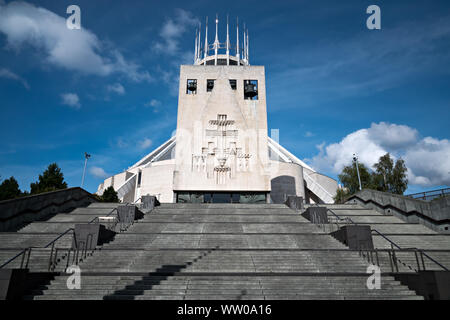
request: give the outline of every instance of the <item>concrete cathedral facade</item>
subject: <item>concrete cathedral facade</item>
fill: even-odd
[[[200,29],[196,32],[194,61],[193,65],[182,65],[180,69],[177,126],[176,134],[160,146],[123,172],[106,179],[99,187],[97,193],[101,195],[106,188],[113,186],[122,202],[138,202],[142,195],[156,195],[160,202],[229,202],[252,203],[283,203],[287,195],[295,195],[303,197],[308,203],[332,203],[338,186],[335,180],[317,172],[280,145],[277,140],[277,130],[270,138],[268,134],[265,71],[263,66],[251,66],[249,62],[249,48],[248,31],[244,29],[241,46],[239,40],[239,27],[236,28],[236,45],[231,47],[228,24],[226,42],[221,44],[218,39],[218,19],[216,18],[216,31],[215,40],[212,44],[208,44],[208,24],[206,24],[205,42],[202,46]]]

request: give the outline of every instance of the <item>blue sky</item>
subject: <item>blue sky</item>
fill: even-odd
[[[450,94],[450,3],[445,1],[244,1],[216,4],[210,1],[48,1],[16,2],[0,0],[0,178],[16,177],[22,189],[27,189],[51,161],[61,165],[69,186],[80,186],[85,151],[91,154],[85,184],[87,190],[94,192],[106,176],[121,172],[169,138],[176,127],[178,65],[192,63],[195,26],[208,15],[211,21],[217,12],[222,23],[228,13],[233,27],[236,15],[248,26],[250,33],[250,61],[252,65],[265,65],[266,73],[269,129],[280,129],[280,143],[321,172],[335,177],[356,151],[363,163],[371,166],[385,151],[405,160],[409,171],[410,193],[450,185],[450,144],[449,140]],[[81,30],[68,30],[65,25],[66,9],[71,3],[81,7]],[[381,30],[368,30],[366,9],[371,3],[381,7]],[[220,24],[220,36],[224,39],[224,25]]]

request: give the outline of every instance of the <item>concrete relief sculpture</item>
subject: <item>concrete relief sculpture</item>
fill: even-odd
[[[217,184],[225,184],[228,179],[234,179],[237,172],[244,172],[249,170],[249,160],[252,155],[242,152],[242,148],[238,144],[238,130],[234,128],[235,121],[228,118],[227,114],[218,114],[217,119],[208,121],[211,128],[205,130],[206,141],[203,141],[201,154],[192,154],[192,171],[203,173],[209,179],[214,179]]]

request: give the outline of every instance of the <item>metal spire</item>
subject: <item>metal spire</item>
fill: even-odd
[[[198,62],[201,58],[201,22],[199,25],[198,40],[198,45],[197,58]]]
[[[201,59],[201,49],[202,51],[201,46],[201,22],[199,25],[199,29],[198,44],[198,58],[197,58],[199,62]]]
[[[230,45],[229,40],[229,23],[228,14],[227,17],[227,30],[226,47],[227,63],[228,66],[229,64],[229,49]]]
[[[195,35],[195,44],[194,59],[194,63],[196,63],[198,55],[198,31],[196,28]]]
[[[216,25],[216,30],[214,46],[215,54],[215,65],[217,65],[217,59],[219,43],[218,36],[218,25],[219,19],[218,21],[218,16],[216,13],[216,21],[215,19]]]
[[[246,29],[245,24],[244,22],[244,26],[243,41],[243,60],[246,60],[247,59],[246,54],[247,50],[246,52]]]
[[[236,57],[238,61],[238,66],[239,64],[240,57],[239,44],[239,23],[238,18],[237,16],[237,20],[236,25],[237,25],[236,42]]]
[[[208,42],[208,24],[209,16],[206,17],[205,34],[204,46],[202,46],[201,29],[201,23],[197,26],[195,36],[194,64],[206,63],[207,58],[210,60],[214,59],[213,65],[218,65],[219,61],[219,50],[227,49],[225,53],[226,59],[226,65],[234,64],[237,59],[237,65],[249,65],[249,32],[245,23],[241,29],[244,35],[240,35],[239,24],[239,20],[237,16],[236,21],[236,42],[235,51],[231,44],[230,37],[230,29],[229,15],[226,16],[226,42],[221,43],[219,40],[219,32],[218,27],[219,21],[218,14],[216,14],[215,23],[215,35],[214,42],[210,44]],[[231,55],[230,51],[234,52]],[[210,52],[214,50],[214,53]],[[225,64],[224,60],[222,64]]]
[[[205,60],[206,59],[208,52],[208,17],[206,17],[206,24],[205,39],[204,56]]]
[[[246,36],[247,34],[246,43],[246,58],[248,65],[249,63],[249,33],[247,28],[247,31]]]

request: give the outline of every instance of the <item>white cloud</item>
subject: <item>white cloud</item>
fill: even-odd
[[[142,136],[137,137],[136,135],[135,137],[130,138],[130,137],[126,138],[120,137],[117,139],[116,146],[121,149],[126,149],[129,151],[139,151],[144,150],[148,148],[152,145],[153,141],[152,140],[148,138],[143,138],[142,140]]]
[[[3,78],[9,79],[21,82],[23,86],[27,89],[29,89],[30,88],[26,80],[21,77],[8,69],[2,68],[0,70],[0,77]]]
[[[159,100],[153,99],[151,101],[146,104],[146,106],[156,107],[161,105],[161,102]]]
[[[147,107],[152,107],[154,112],[158,112],[158,108],[161,104],[161,101],[160,101],[156,99],[152,99],[147,103],[144,105]]]
[[[122,148],[120,149],[128,147],[128,142],[126,141],[121,137],[120,136],[117,140],[116,146],[119,148]]]
[[[107,56],[101,42],[94,33],[84,28],[80,30],[69,30],[66,26],[66,22],[64,18],[44,8],[24,2],[11,2],[7,4],[0,4],[0,31],[6,35],[9,48],[19,50],[26,45],[33,47],[45,56],[45,62],[69,70],[80,72],[84,74],[92,74],[102,76],[107,76],[113,73],[120,73],[135,81],[150,81],[151,77],[146,71],[142,72],[139,66],[131,62],[127,62],[117,49],[107,50],[112,53]]]
[[[381,122],[378,124],[372,123],[371,127],[368,129],[370,134],[371,138],[381,146],[388,149],[394,149],[401,147],[406,147],[413,144],[417,142],[418,136],[418,132],[417,130],[404,125],[388,124],[390,123]]]
[[[78,95],[74,93],[63,93],[65,94],[61,94],[62,102],[62,104],[67,105],[75,109],[77,109],[81,108],[81,106]]]
[[[103,179],[108,177],[109,175],[101,168],[96,166],[92,166],[91,168],[90,166],[89,172],[94,176],[98,178],[103,178]]]
[[[379,124],[372,123],[370,128],[358,130],[345,136],[340,142],[327,145],[324,143],[317,146],[320,152],[309,161],[314,168],[325,172],[340,173],[343,167],[350,164],[354,153],[358,155],[359,161],[370,168],[378,161],[380,157],[388,152],[396,159],[403,158],[408,169],[408,177],[410,184],[426,186],[439,185],[450,185],[450,142],[446,139],[441,140],[430,137],[420,138],[417,130],[407,126],[380,122]]]
[[[312,132],[308,131],[303,135],[306,137],[313,137],[314,135]]]
[[[107,90],[111,92],[113,92],[120,95],[124,95],[125,93],[125,88],[119,83],[114,83],[116,84],[109,85],[107,86]]]
[[[196,18],[189,12],[182,9],[176,9],[175,13],[175,17],[167,20],[162,27],[159,34],[162,39],[154,44],[153,48],[158,52],[162,52],[171,55],[175,55],[179,54],[179,42],[185,32],[191,27],[199,25],[200,21]]]
[[[446,139],[440,140],[430,137],[426,137],[418,142],[417,144],[407,150],[403,157],[409,169],[409,177],[412,183],[422,185],[450,185],[450,141]]]
[[[354,153],[356,153],[362,163],[371,165],[378,161],[379,157],[385,154],[386,150],[373,141],[370,136],[368,129],[361,129],[350,134],[345,137],[338,143],[331,144],[325,147],[324,144],[318,146],[319,154],[312,159],[312,165],[320,170],[331,171],[334,173],[339,173],[342,169],[342,168],[350,163]]]
[[[143,150],[147,149],[148,148],[152,145],[152,140],[151,140],[147,138],[144,139],[138,143],[139,148]]]

